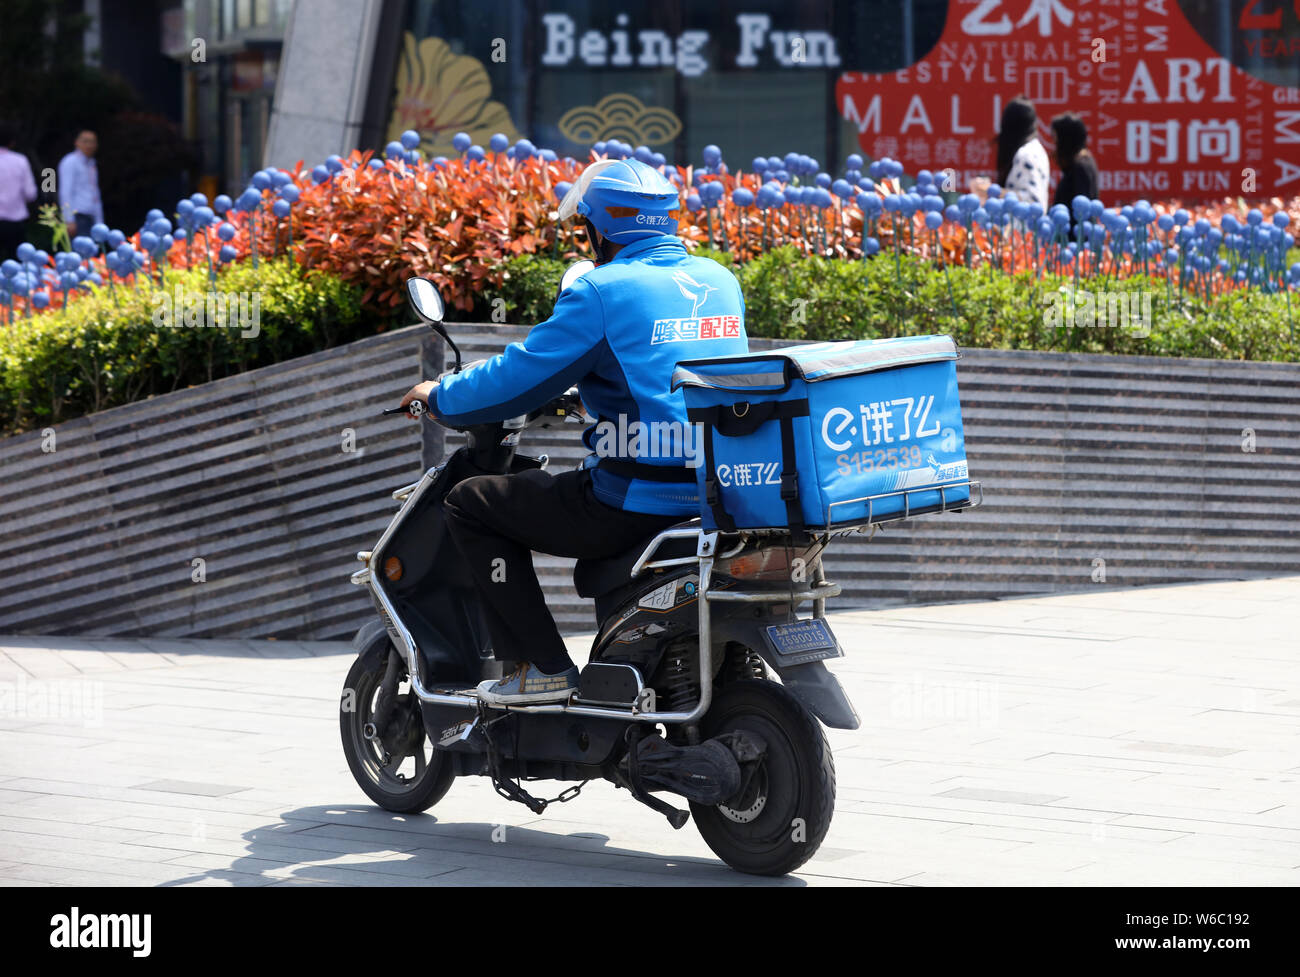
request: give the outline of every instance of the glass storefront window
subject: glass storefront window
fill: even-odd
[[[496,130],[514,139],[524,135],[561,153],[584,157],[591,142],[612,138],[657,150],[680,161],[695,160],[706,143],[724,145],[730,160],[782,153],[794,147],[815,155],[839,155],[842,129],[834,98],[834,80],[845,70],[881,72],[901,69],[929,52],[938,41],[948,5],[941,0],[885,0],[871,5],[823,0],[748,0],[710,5],[627,0],[615,6],[583,0],[556,0],[541,6],[519,0],[483,4],[477,0],[411,0],[397,64],[387,138],[413,127],[424,135],[426,152],[449,154],[451,136],[462,129],[483,146]]]

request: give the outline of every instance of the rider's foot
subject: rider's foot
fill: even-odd
[[[532,664],[524,662],[498,680],[490,680],[480,683],[477,688],[479,698],[488,705],[531,703],[562,702],[578,687],[579,673],[575,665],[555,674],[545,673]]]

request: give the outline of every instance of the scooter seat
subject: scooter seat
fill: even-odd
[[[573,580],[578,594],[585,598],[599,598],[629,583],[633,566],[655,536],[650,536],[624,552],[607,558],[578,560],[574,567]],[[695,556],[697,544],[695,538],[674,538],[665,541],[656,552],[654,560]]]

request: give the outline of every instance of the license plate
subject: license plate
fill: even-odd
[[[842,656],[838,643],[824,619],[816,618],[791,624],[773,625],[766,627],[768,639],[777,655],[785,665],[793,665]]]

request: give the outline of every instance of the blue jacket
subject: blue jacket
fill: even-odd
[[[698,435],[687,421],[683,394],[669,389],[677,361],[747,353],[743,297],[734,274],[710,259],[691,257],[677,236],[657,236],[630,243],[611,261],[588,272],[558,298],[551,318],[532,328],[524,341],[439,383],[431,407],[438,418],[454,426],[491,422],[525,414],[576,383],[587,412],[598,420],[584,432],[584,442],[593,452],[582,465],[591,469],[594,494],[608,505],[635,512],[690,516],[700,511],[693,467],[704,462]]]

